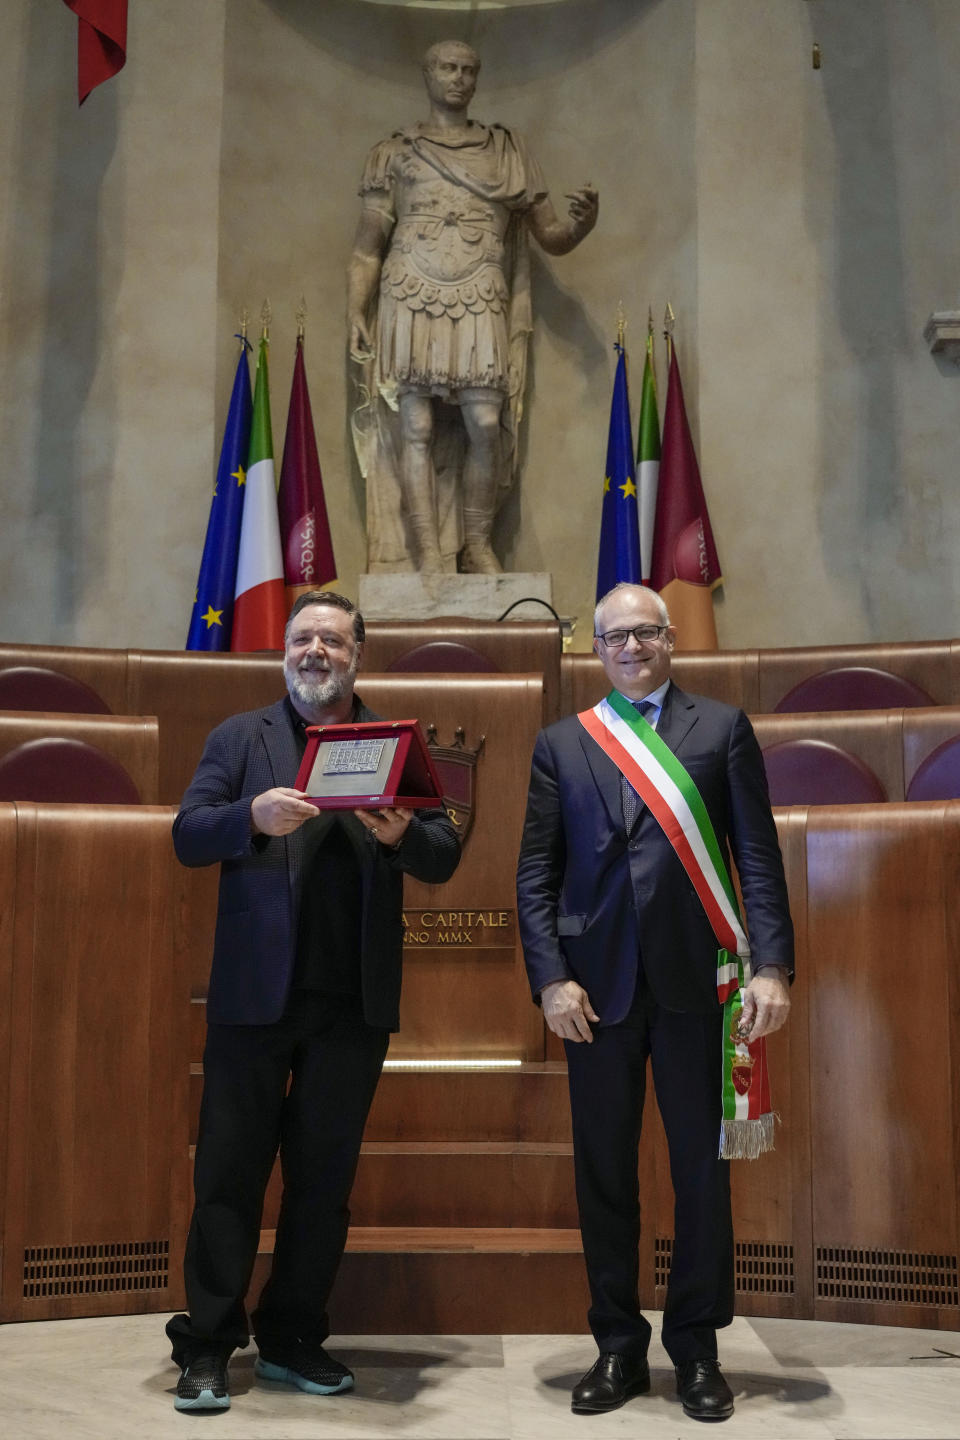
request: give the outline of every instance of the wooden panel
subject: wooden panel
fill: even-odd
[[[535,1144],[381,1144],[365,1142],[350,1205],[356,1225],[575,1227],[578,1223],[574,1190],[572,1146]]]
[[[541,718],[542,693],[540,676],[367,676],[361,692],[370,708],[393,719],[416,715],[424,725],[436,724],[441,743],[449,743],[457,727],[464,727],[468,748],[487,737],[475,771],[475,817],[458,871],[445,885],[432,887],[407,879],[404,902],[412,908],[450,911],[515,910],[515,868],[524,817],[530,758]],[[519,942],[502,950],[419,946],[406,948],[400,1032],[391,1041],[391,1057],[420,1057],[544,1059],[544,1027],[539,1009],[532,1003]]]
[[[32,711],[0,711],[0,758],[29,741],[54,737],[78,741],[89,744],[118,762],[126,771],[136,786],[142,802],[150,805],[157,804],[159,736],[158,721],[152,716],[128,715],[89,715]]]
[[[704,695],[750,712],[758,708],[757,650],[732,651],[675,653],[671,666],[671,674],[678,686],[691,693]],[[575,713],[593,705],[609,691],[610,683],[598,658],[592,653],[573,653],[563,656],[561,663],[561,714]]]
[[[954,1186],[952,1201],[957,1222],[957,1247],[960,1251],[960,969],[956,962],[960,952],[960,899],[955,881],[960,873],[960,801],[945,805],[942,852],[943,873],[946,881],[944,927],[944,946],[946,958],[947,1004],[949,1035],[949,1070],[951,1085],[945,1103],[949,1106],[952,1123],[952,1171]],[[948,1315],[945,1328],[960,1329],[960,1312],[953,1310]],[[960,1269],[960,1254],[955,1261]]]
[[[36,805],[15,804],[16,828],[12,839],[15,869],[10,892],[13,896],[13,941],[10,994],[9,1053],[9,1117],[4,1155],[3,1238],[3,1269],[0,1278],[0,1322],[23,1319],[23,1267],[27,1215],[28,1145],[31,1090],[31,1035],[33,924],[37,900],[34,881],[36,846]],[[63,1068],[62,1056],[56,1062]],[[10,842],[9,832],[4,839]]]
[[[52,670],[79,680],[93,689],[103,700],[112,712],[119,714],[128,713],[126,698],[127,674],[127,652],[123,650],[57,646],[0,644],[0,669],[21,666],[33,666]]]
[[[373,621],[368,624],[363,669],[369,673],[387,671],[393,661],[416,647],[428,643],[445,642],[469,646],[488,658],[501,673],[540,673],[543,678],[542,723],[549,723],[560,716],[560,671],[561,643],[557,623],[550,620],[513,620],[502,622],[440,617],[423,621]]]
[[[846,645],[759,650],[758,659],[758,710],[764,713],[773,712],[781,699],[800,681],[824,671],[851,666],[873,667],[903,677],[924,689],[936,704],[956,703],[960,699],[955,690],[955,673],[949,641],[926,641],[892,644]]]
[[[815,1318],[960,1328],[957,1298],[958,1216],[952,1047],[957,891],[955,826],[945,833],[946,805],[931,804],[824,808],[809,811],[808,848],[813,1242],[817,1272]]]
[[[545,1056],[546,1060],[566,1064],[564,1042],[544,1025]]]
[[[25,1319],[169,1309],[179,1293],[179,1252],[183,1242],[181,1168],[187,1129],[186,1033],[182,1022],[187,984],[176,967],[172,937],[175,883],[166,808],[19,805],[16,925],[11,1063],[17,1093],[9,1137],[3,1319]]]
[[[383,1074],[365,1131],[367,1141],[533,1141],[571,1143],[571,1128],[566,1069],[562,1063],[534,1063],[512,1071],[397,1072],[388,1070]]]
[[[271,704],[285,694],[280,652],[255,655],[203,654],[192,652],[130,651],[127,688],[124,709],[130,713],[158,715],[160,726],[159,797],[162,804],[178,804],[195,770],[209,731],[233,714]]]
[[[331,1321],[339,1334],[467,1334],[584,1333],[589,1302],[582,1254],[568,1251],[546,1252],[376,1253],[347,1251],[330,1302]]]
[[[904,777],[902,735],[904,717],[909,711],[908,710],[809,712],[795,714],[757,715],[751,719],[761,749],[794,739],[815,739],[838,746],[859,758],[879,779],[889,800],[904,800]]]
[[[0,1316],[6,1312],[7,1285],[11,1283],[12,1260],[6,1221],[8,1198],[6,1192],[9,1175],[10,1137],[10,1117],[15,1105],[21,1104],[22,1076],[13,1071],[12,1018],[18,994],[14,988],[15,927],[17,912],[16,876],[17,870],[17,806],[10,802],[0,802],[0,893],[4,897],[0,909]]]
[[[758,708],[758,651],[753,649],[739,651],[689,652],[674,654],[671,666],[671,673],[678,686],[692,693],[702,694],[752,713]]]

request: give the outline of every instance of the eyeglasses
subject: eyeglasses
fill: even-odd
[[[609,649],[618,649],[624,647],[631,634],[637,643],[648,643],[658,640],[669,627],[665,625],[644,624],[628,629],[617,629],[595,636]]]

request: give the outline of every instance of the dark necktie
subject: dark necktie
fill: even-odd
[[[621,799],[625,825],[627,833],[631,832],[642,807],[642,803],[636,791],[626,778],[621,773]],[[630,702],[642,717],[648,718],[650,713],[658,708],[654,702],[647,700]]]

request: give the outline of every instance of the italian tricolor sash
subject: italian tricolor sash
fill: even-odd
[[[626,698],[614,690],[595,707],[577,715],[581,724],[637,792],[663,830],[695,888],[718,941],[717,984],[719,1002],[724,1006],[723,1103],[720,1148],[721,1158],[754,1158],[773,1147],[773,1125],[765,1040],[743,1041],[738,1034],[743,990],[751,978],[750,951],[729,873],[704,802],[688,772],[662,739]]]

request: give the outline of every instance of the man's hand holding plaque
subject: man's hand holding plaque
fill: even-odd
[[[304,792],[290,787],[275,787],[256,796],[251,803],[251,833],[279,836],[291,833],[297,829],[307,820],[316,816],[316,807],[307,801]]]
[[[355,815],[378,842],[390,848],[396,847],[400,843],[413,816],[413,811],[405,807],[385,807],[375,811],[360,809],[353,810]]]

